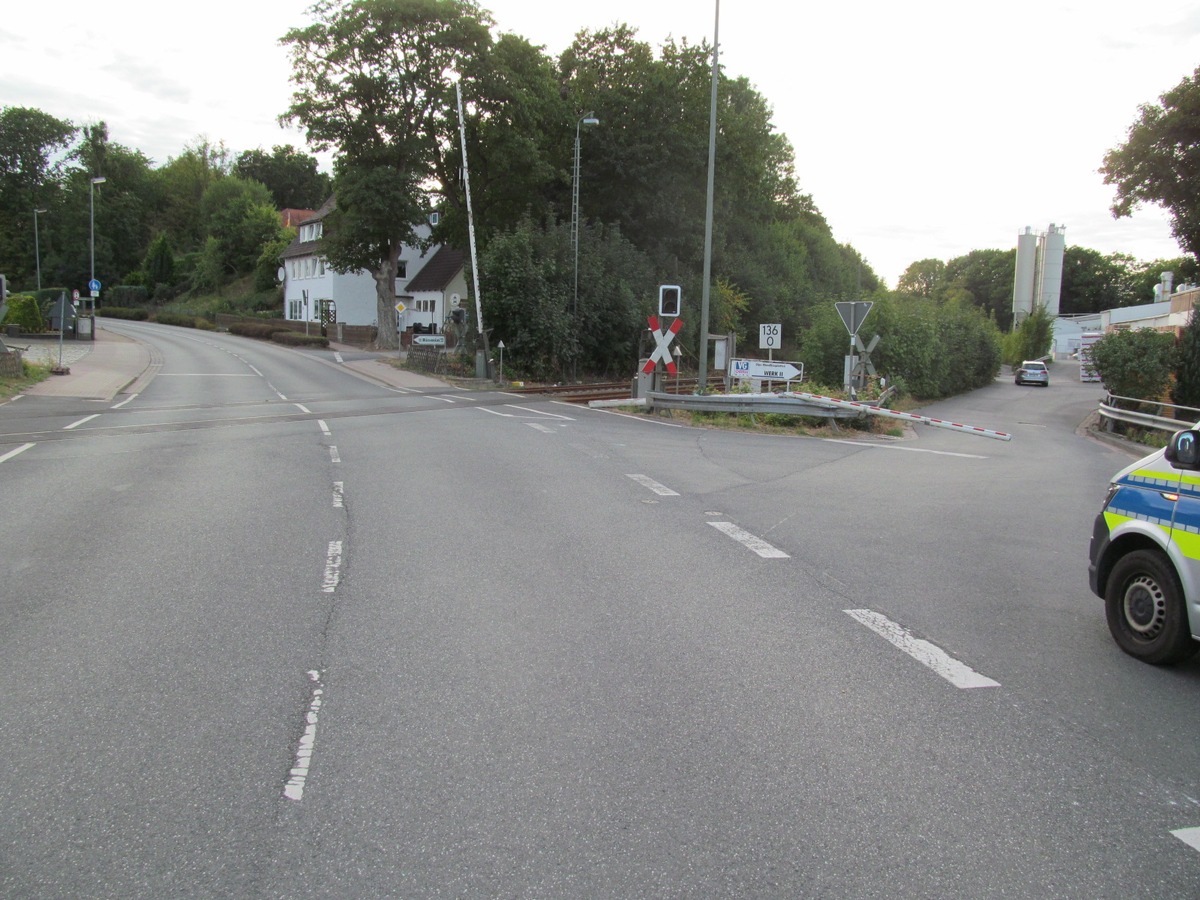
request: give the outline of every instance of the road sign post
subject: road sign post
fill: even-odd
[[[764,349],[768,351],[768,359],[773,359],[773,350],[780,347],[782,335],[781,324],[776,323],[774,324],[760,324],[759,329],[760,338],[759,349]]]
[[[844,374],[844,388],[853,398],[854,394],[854,374],[857,367],[856,347],[857,333],[873,306],[873,301],[844,301],[835,303],[836,309],[850,336],[849,353],[845,359]]]

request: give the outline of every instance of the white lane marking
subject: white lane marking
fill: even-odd
[[[0,463],[7,461],[28,450],[35,446],[35,443],[27,443],[0,456]]]
[[[823,441],[868,449],[878,449],[930,454],[971,459],[988,459],[989,457],[975,454],[933,450],[924,448],[918,448],[887,444],[878,444],[845,440],[824,438]]]
[[[1170,833],[1194,849],[1200,851],[1200,827],[1191,827],[1187,828],[1172,830]]]
[[[967,689],[983,687],[1000,687],[999,683],[976,672],[935,645],[925,640],[917,638],[906,629],[882,615],[867,609],[843,610],[849,615],[960,689]]]
[[[340,581],[340,570],[343,560],[342,541],[330,541],[328,548],[322,588],[322,592],[333,593],[336,589]]]
[[[248,366],[254,374],[260,377],[263,377],[262,373],[254,366],[247,363]]]
[[[111,409],[120,409],[126,405],[134,400],[139,395],[135,392],[126,399],[119,403],[111,407]]]
[[[687,427],[682,424],[663,421],[647,416],[640,416],[623,413],[613,410],[600,408],[596,409],[588,408],[590,411],[614,416],[628,418],[640,422],[648,424],[652,424],[664,427],[671,427],[680,428]]]
[[[326,436],[331,436],[332,434],[329,428],[324,420],[317,420],[317,424],[318,424],[322,432]]]
[[[311,414],[310,410],[302,404],[298,403],[293,404],[302,412],[307,414]]]
[[[337,363],[344,363],[344,360],[340,352],[335,351],[334,358]]]
[[[740,543],[763,558],[790,558],[788,554],[770,544],[742,529],[733,523],[724,521],[718,522],[710,521],[708,524]]]
[[[539,423],[529,422],[524,422],[527,426],[546,434],[554,434],[555,430],[548,426]]]
[[[500,417],[513,418],[517,418],[517,416],[507,413],[485,407],[477,407],[481,411]]]
[[[257,376],[244,373],[160,373],[160,377],[188,377],[192,378],[207,377],[221,378],[225,377],[236,378],[249,378]]]
[[[93,414],[77,421],[67,426],[65,426],[63,430],[71,430],[87,422],[99,417],[99,414]]]
[[[571,417],[528,408],[511,404],[507,404],[508,408],[515,409],[541,416],[566,420],[569,421],[576,421]]]
[[[286,799],[298,801],[302,799],[307,777],[312,763],[319,712],[323,702],[324,689],[320,678],[321,672],[317,670],[309,670],[308,675],[313,684],[307,709],[305,715],[305,727],[299,739],[294,757],[294,764],[289,773],[289,778],[284,788],[283,794]]]
[[[287,401],[288,398],[272,384],[268,381],[268,387],[276,393],[279,398],[284,401]]]
[[[451,404],[457,403],[458,401],[452,398],[438,396],[434,396],[430,399],[434,399]]]
[[[649,489],[660,496],[680,496],[679,493],[657,482],[645,475],[637,474],[627,474],[627,477],[639,484]]]
[[[394,392],[404,394],[416,394],[420,392],[415,389],[404,388],[396,387],[389,387],[388,389]]]
[[[333,483],[333,508],[344,508],[344,482],[338,481]]]
[[[329,449],[331,456],[331,463],[340,463],[341,461],[337,449],[336,445],[330,445]]]

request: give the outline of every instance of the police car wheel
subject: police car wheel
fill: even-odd
[[[1106,594],[1106,615],[1110,631],[1118,646],[1127,653],[1151,664],[1167,664],[1177,662],[1190,656],[1200,647],[1192,640],[1180,588],[1173,569],[1160,553],[1140,549],[1126,555],[1117,562],[1108,580]]]

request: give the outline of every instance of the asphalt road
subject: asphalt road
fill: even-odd
[[[866,897],[1198,897],[1200,854],[1172,832],[1199,826],[1200,662],[1159,670],[1124,657],[1108,637],[1101,602],[1087,591],[1087,539],[1108,478],[1131,458],[1075,432],[1100,395],[1056,365],[1049,390],[998,383],[927,410],[931,415],[1014,433],[1009,444],[922,427],[900,441],[824,440],[711,431],[492,392],[392,391],[357,379],[322,356],[225,336],[128,325],[156,348],[161,370],[138,396],[111,404],[27,398],[0,407],[0,659],[0,895],[16,897],[610,897],[713,896]]]

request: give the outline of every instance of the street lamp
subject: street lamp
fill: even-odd
[[[103,176],[90,178],[89,198],[90,204],[90,254],[91,258],[90,273],[90,280],[95,281],[95,246],[94,237],[95,233],[94,218],[94,189],[97,184],[105,183],[107,179]]]
[[[46,209],[35,208],[33,211],[34,216],[35,234],[35,256],[37,276],[37,289],[40,293],[41,287],[40,260],[40,251],[38,225],[38,215],[46,213]]]
[[[572,315],[577,330],[578,328],[577,315],[578,293],[578,276],[580,207],[579,200],[580,168],[581,146],[580,135],[582,125],[595,126],[600,124],[593,112],[589,112],[577,120],[574,151],[572,214],[571,234],[574,257],[574,285]]]

